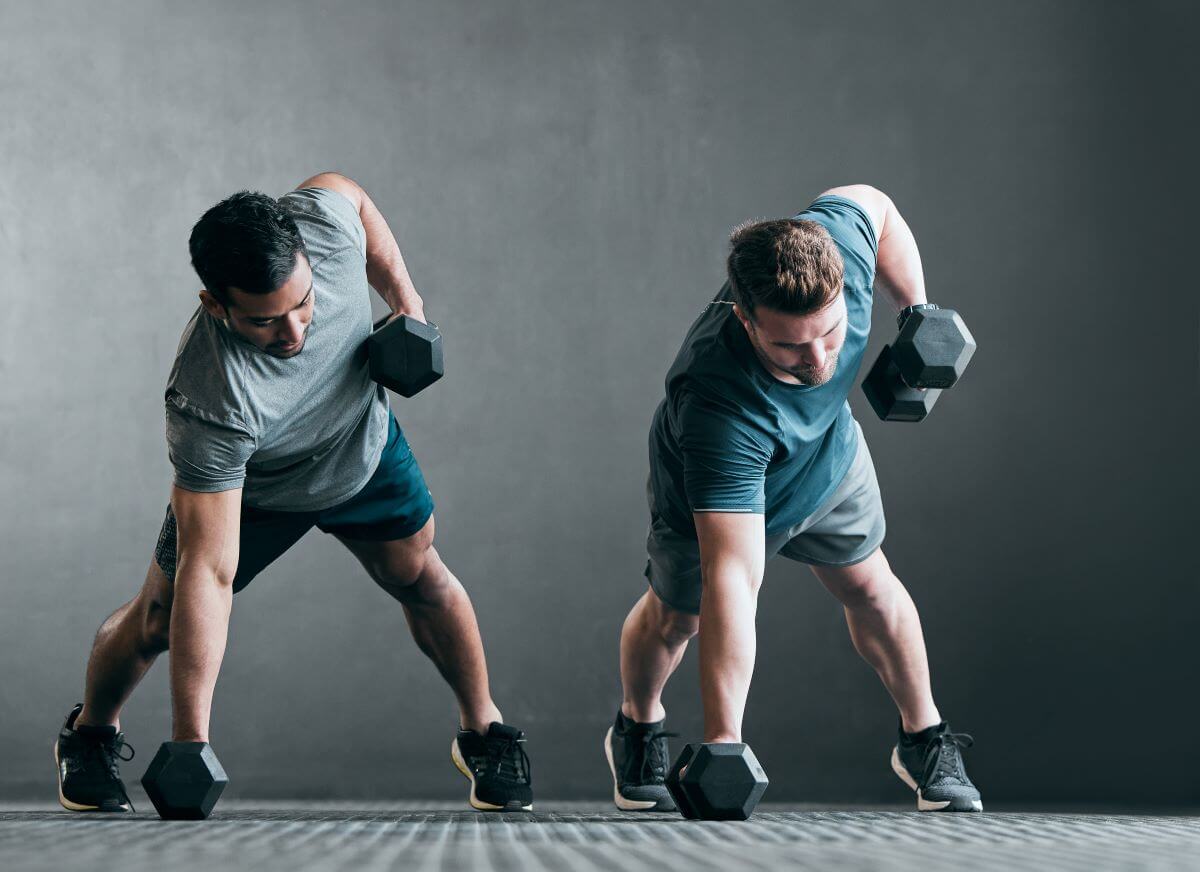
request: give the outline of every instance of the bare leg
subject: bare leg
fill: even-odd
[[[171,586],[159,567],[152,560],[143,587],[135,598],[123,605],[105,621],[97,632],[87,667],[83,709],[77,719],[76,725],[119,726],[120,711],[132,692],[160,653],[167,649],[171,602]]]
[[[658,722],[666,716],[660,696],[667,681],[679,664],[685,652],[688,641],[698,632],[699,617],[678,611],[663,603],[652,590],[648,590],[635,604],[624,622],[620,644],[620,665],[623,688],[622,712],[629,718],[640,723]]]
[[[914,732],[940,723],[941,717],[932,696],[926,651],[917,610],[908,592],[893,573],[882,551],[878,550],[863,562],[845,567],[811,567],[819,580],[843,605],[851,637],[858,652],[877,672],[899,709],[904,731]]]
[[[492,721],[502,721],[502,715],[491,698],[484,650],[473,607],[463,586],[444,564],[433,546],[435,524],[432,516],[426,526],[408,539],[385,541],[363,541],[338,538],[360,561],[377,584],[402,605],[413,637],[418,646],[433,662],[454,693],[460,709],[461,726],[484,734]]]

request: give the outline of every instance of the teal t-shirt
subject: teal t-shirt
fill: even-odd
[[[650,476],[655,512],[677,532],[694,535],[693,511],[764,513],[767,535],[782,533],[811,514],[834,492],[854,458],[858,438],[847,399],[865,352],[870,325],[877,239],[869,218],[858,204],[841,196],[821,196],[796,217],[824,225],[844,260],[844,294],[848,319],[845,339],[832,380],[821,386],[792,385],[775,379],[761,364],[731,306],[732,296],[728,283],[693,323],[666,378],[666,396],[655,412],[650,435]]]

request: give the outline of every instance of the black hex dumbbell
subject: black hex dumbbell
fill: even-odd
[[[443,376],[444,370],[441,335],[435,324],[422,322],[411,317],[402,315],[389,321],[385,318],[378,322],[367,342],[370,375],[374,381],[405,397],[411,397]]]
[[[687,745],[676,760],[666,779],[666,786],[682,816],[689,819],[714,820],[747,820],[765,792],[769,782],[762,767],[748,745],[741,743],[703,743]]]
[[[169,742],[163,742],[140,782],[161,818],[166,819],[199,820],[207,818],[228,782],[228,777],[208,742]]]
[[[918,422],[927,416],[943,390],[955,384],[964,371],[976,349],[976,343],[959,315],[955,311],[926,304],[925,308],[914,309],[903,318],[896,342],[883,348],[862,384],[863,392],[881,420]]]

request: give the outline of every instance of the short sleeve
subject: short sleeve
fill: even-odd
[[[310,187],[290,192],[280,199],[280,204],[287,209],[297,223],[304,225],[302,229],[306,244],[311,249],[310,254],[317,257],[327,255],[352,245],[365,259],[366,247],[366,234],[360,216],[352,203],[341,193],[328,188]]]
[[[679,444],[683,460],[683,476],[689,507],[694,511],[765,513],[765,475],[772,452],[748,422],[710,400],[688,393],[681,396],[678,414]]]
[[[182,489],[195,492],[219,492],[243,487],[246,476],[246,465],[256,447],[256,441],[248,431],[232,423],[202,414],[177,394],[169,394],[166,406],[166,432],[169,458],[175,470],[175,484]]]
[[[842,254],[845,270],[845,283],[852,287],[869,287],[873,284],[877,259],[877,243],[876,232],[868,216],[861,206],[848,198],[835,195],[827,195],[818,198],[806,209],[794,217],[817,222],[827,230]]]

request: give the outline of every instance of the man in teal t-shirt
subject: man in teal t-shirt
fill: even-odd
[[[778,553],[807,565],[844,607],[855,648],[876,670],[899,708],[900,728],[891,767],[917,793],[920,810],[980,811],[981,796],[966,774],[960,751],[971,738],[950,732],[932,697],[925,649],[916,608],[880,550],[886,525],[870,452],[847,403],[867,344],[875,283],[901,311],[927,303],[920,257],[913,235],[890,198],[870,186],[858,185],[828,190],[795,218],[746,224],[732,234],[727,283],[691,327],[666,378],[666,396],[654,415],[650,436],[648,588],[625,620],[620,647],[624,700],[605,741],[617,806],[626,810],[669,810],[674,806],[663,784],[668,757],[661,693],[692,635],[701,634],[701,678],[706,743],[741,742],[741,723],[754,662],[756,599],[767,559]]]

